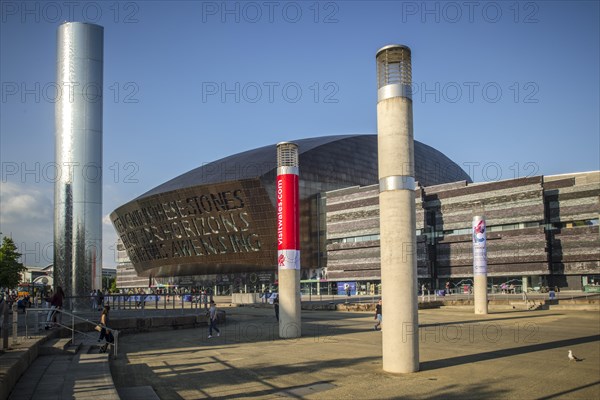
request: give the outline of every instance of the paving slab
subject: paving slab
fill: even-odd
[[[516,311],[496,312],[481,317],[466,309],[419,310],[420,372],[400,375],[387,373],[382,370],[381,332],[373,330],[373,314],[364,312],[302,311],[302,338],[284,340],[278,338],[278,326],[270,309],[244,307],[227,310],[227,324],[223,326],[221,336],[208,339],[206,327],[125,335],[120,339],[119,358],[110,361],[113,379],[118,389],[136,386],[151,386],[160,399],[241,398],[372,399],[399,398],[414,399],[429,398],[452,399],[476,398],[569,399],[600,399],[600,315],[594,312],[576,311]],[[569,349],[585,360],[571,363],[566,356]],[[397,332],[401,336],[409,333]]]
[[[160,400],[154,391],[151,386],[137,386],[135,387],[126,387],[118,389],[118,393],[121,399],[122,400]]]

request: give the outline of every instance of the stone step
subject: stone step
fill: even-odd
[[[53,345],[48,347],[53,354],[39,356],[19,379],[8,398],[12,400],[30,400],[63,399],[96,400],[101,399],[116,400],[120,398],[113,381],[109,365],[109,354],[105,353],[101,354],[97,353],[98,346],[77,346],[80,353],[74,354],[60,349],[65,344],[65,339],[60,340],[52,340]],[[95,353],[88,354],[89,351],[93,351],[97,349]]]
[[[39,356],[29,367],[19,379],[14,386],[8,400],[26,400],[56,398],[60,398],[63,383],[74,355],[68,355],[60,354],[56,355]]]
[[[76,343],[72,343],[71,338],[51,338],[39,347],[39,355],[48,355],[75,354],[78,352],[80,345]]]
[[[151,386],[138,386],[136,387],[127,387],[117,388],[118,393],[121,399],[122,400],[161,400]]]
[[[74,357],[67,373],[64,384],[61,398],[81,400],[96,400],[100,399],[113,400],[118,400],[120,397],[115,387],[110,370],[109,363],[109,355],[105,353],[103,354],[78,354]]]

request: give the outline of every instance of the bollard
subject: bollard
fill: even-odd
[[[13,344],[17,344],[18,324],[18,309],[16,301],[14,304],[13,302],[13,338],[12,342]]]
[[[2,325],[3,329],[2,330],[3,344],[2,348],[7,350],[8,346],[8,306],[5,300],[2,302],[3,310],[3,321]]]

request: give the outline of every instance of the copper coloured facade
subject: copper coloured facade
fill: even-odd
[[[272,268],[276,256],[275,227],[271,222],[275,211],[265,189],[258,179],[245,179],[219,184],[194,186],[184,189],[158,194],[134,201],[118,209],[113,215],[113,223],[126,249],[130,259],[139,272],[150,272],[157,276],[225,273]]]

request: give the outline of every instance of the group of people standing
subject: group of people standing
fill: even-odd
[[[95,290],[97,291],[92,290],[90,293],[91,304],[92,310],[102,310],[102,309],[104,305],[104,298],[105,296],[103,292],[99,289]]]

